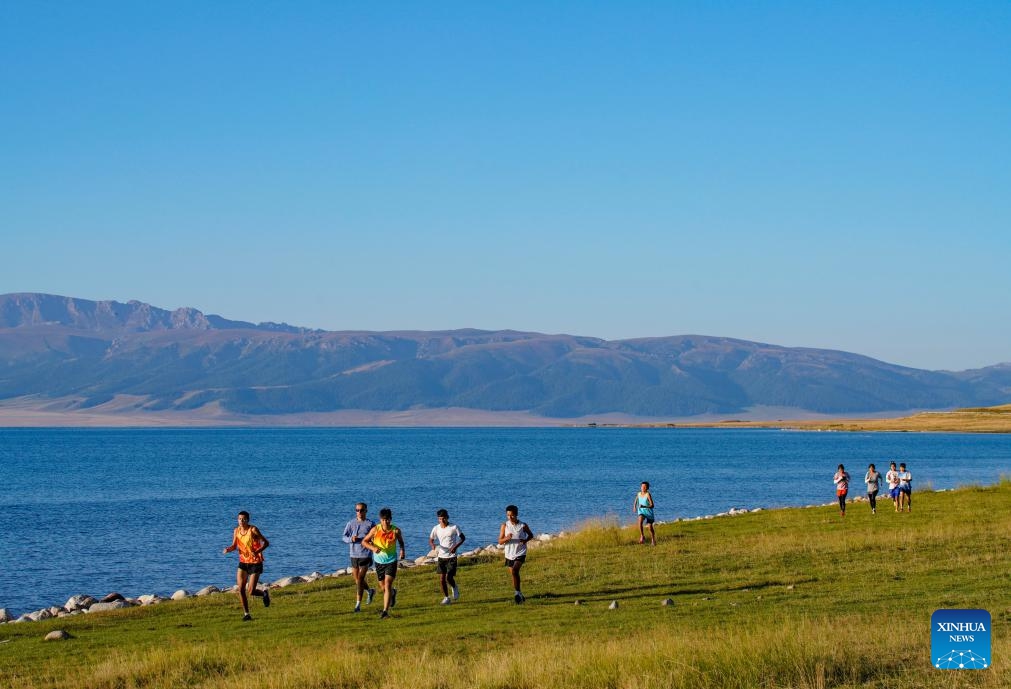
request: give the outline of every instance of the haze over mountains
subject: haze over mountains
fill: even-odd
[[[1000,404],[1011,400],[1011,363],[963,372],[928,371],[893,365],[855,354],[822,349],[790,348],[720,337],[691,335],[612,341],[588,337],[508,331],[461,330],[432,332],[328,332],[272,323],[253,324],[205,314],[191,307],[169,311],[136,301],[124,303],[30,293],[0,295],[0,400],[30,399],[71,410],[106,408],[126,398],[133,413],[213,411],[241,415],[285,415],[346,410],[397,411],[417,409],[463,408],[491,412],[521,412],[558,419],[605,414],[671,418],[705,414],[737,415],[757,406],[791,407],[812,412],[842,414]]]

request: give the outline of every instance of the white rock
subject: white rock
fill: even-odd
[[[0,623],[4,623],[12,621],[14,619],[6,608],[0,608]]]
[[[44,638],[45,641],[52,641],[63,640],[71,638],[70,634],[63,630],[55,630],[48,633]]]
[[[538,541],[544,542],[552,540],[556,537],[549,533],[542,533],[536,537],[537,542]]]
[[[665,598],[661,603],[662,606],[670,606],[674,605],[674,601],[669,598]]]
[[[130,604],[124,600],[117,600],[115,601],[95,603],[87,609],[87,613],[103,612],[130,607]]]
[[[72,612],[76,610],[82,610],[88,608],[97,601],[94,597],[84,594],[80,594],[71,597],[63,607],[67,610]]]
[[[188,597],[190,597],[190,593],[184,589],[179,589],[170,596],[171,600],[182,600]]]
[[[30,621],[37,621],[49,619],[56,617],[47,609],[43,609],[26,614]]]
[[[53,606],[47,609],[49,610],[49,611],[54,617],[58,615],[62,612],[64,612],[64,609],[60,607]]]
[[[307,583],[315,582],[325,577],[325,575],[318,571],[315,571],[304,577],[303,577]]]
[[[415,565],[427,565],[433,563],[436,559],[431,557],[425,556],[417,558],[413,561]]]
[[[209,585],[204,587],[197,591],[194,595],[198,597],[201,597],[221,592],[219,588],[213,585]]]
[[[137,602],[141,605],[149,605],[156,604],[164,600],[159,596],[155,594],[145,594],[137,597]]]
[[[272,585],[273,587],[282,588],[295,584],[305,583],[305,579],[300,576],[295,576],[291,577],[285,577],[276,581]]]
[[[617,600],[613,600],[609,605],[609,609],[614,610],[619,608],[619,603]]]

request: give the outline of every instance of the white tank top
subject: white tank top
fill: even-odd
[[[505,546],[504,550],[506,559],[514,560],[526,554],[527,550],[526,543],[519,540],[524,534],[525,523],[517,521],[516,525],[506,520],[505,525],[505,536],[511,540]]]

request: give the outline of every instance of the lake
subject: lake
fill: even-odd
[[[436,508],[445,507],[474,547],[495,541],[506,505],[514,502],[535,533],[561,531],[592,517],[612,515],[631,523],[631,504],[641,481],[651,481],[658,520],[671,520],[741,508],[795,506],[834,501],[833,473],[840,462],[854,475],[851,496],[862,494],[862,475],[871,461],[886,472],[889,460],[908,463],[916,489],[995,483],[1011,470],[1011,435],[809,432],[736,429],[355,429],[0,429],[0,558],[5,570],[0,580],[0,605],[17,614],[64,602],[72,594],[102,595],[115,590],[127,596],[233,584],[236,558],[220,554],[230,540],[237,512],[245,509],[270,540],[264,580],[347,567],[347,547],[339,538],[357,500],[368,502],[372,519],[387,505],[405,534],[409,559],[424,555]]]

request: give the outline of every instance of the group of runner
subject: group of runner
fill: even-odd
[[[912,475],[907,469],[905,463],[901,463],[896,469],[896,462],[891,462],[889,471],[884,475],[884,480],[873,463],[869,464],[864,480],[867,488],[867,496],[872,514],[876,514],[877,497],[883,480],[888,484],[889,494],[892,500],[896,512],[911,512],[911,489]],[[845,517],[846,507],[846,501],[849,489],[850,475],[845,469],[843,464],[839,464],[833,479],[839,504],[841,517]]]
[[[406,559],[406,548],[401,530],[392,521],[392,510],[383,507],[379,512],[379,524],[368,518],[368,504],[360,502],[355,505],[355,516],[345,525],[342,540],[348,544],[356,596],[353,612],[360,613],[363,599],[366,605],[371,604],[377,590],[368,586],[367,573],[373,567],[383,596],[383,606],[378,617],[386,619],[396,604],[397,590],[394,585],[400,560]],[[243,511],[238,514],[238,526],[234,529],[232,542],[223,552],[239,551],[239,563],[236,575],[236,583],[243,610],[243,621],[250,621],[249,597],[260,597],[265,607],[270,605],[269,587],[258,588],[258,580],[263,571],[263,551],[271,544],[257,527],[249,522],[249,512]],[[458,550],[467,538],[462,530],[450,522],[447,509],[439,509],[436,513],[437,523],[430,532],[429,545],[436,553],[437,567],[443,598],[440,604],[448,605],[459,598],[459,588],[456,581]],[[520,570],[526,559],[527,543],[535,537],[528,525],[518,519],[519,509],[514,505],[508,505],[505,510],[506,518],[500,528],[498,543],[504,546],[505,564],[509,570],[514,591],[514,602],[518,604],[526,601],[521,589]],[[652,533],[652,498],[649,496],[650,528]]]

